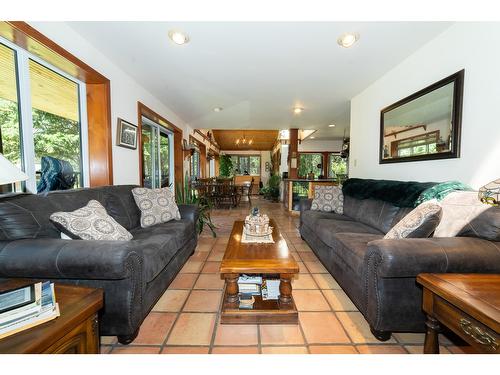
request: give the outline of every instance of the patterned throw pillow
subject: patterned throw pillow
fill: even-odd
[[[384,239],[418,238],[426,238],[431,235],[439,224],[442,216],[442,208],[436,200],[430,200],[419,205],[409,213],[392,228],[384,237]]]
[[[145,228],[151,226],[161,223],[167,222],[173,219],[180,220],[181,216],[178,207],[175,202],[175,197],[169,188],[159,188],[155,189],[141,188],[134,188],[132,191],[136,204],[141,211],[141,227]]]
[[[341,186],[315,186],[314,191],[314,198],[311,205],[311,210],[321,211],[328,212],[334,212],[338,214],[343,214],[343,206],[344,198]]]
[[[55,212],[50,217],[51,222],[61,231],[73,239],[94,240],[107,240],[128,241],[134,237],[123,227],[110,216],[107,213],[106,209],[97,200],[90,200],[87,205],[72,212]]]

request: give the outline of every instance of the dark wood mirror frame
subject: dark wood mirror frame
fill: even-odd
[[[380,119],[380,136],[379,159],[379,164],[408,162],[415,161],[434,160],[460,157],[461,124],[462,116],[463,93],[464,69],[437,82],[399,101],[381,110]],[[453,96],[453,107],[451,115],[452,127],[452,131],[451,136],[452,140],[451,144],[452,146],[450,150],[445,152],[438,152],[430,154],[404,157],[391,158],[383,159],[384,137],[384,115],[388,112],[397,108],[446,85],[453,82],[454,83]]]

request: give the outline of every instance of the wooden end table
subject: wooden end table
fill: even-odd
[[[427,329],[425,338],[424,349],[424,354],[439,354],[439,348],[438,335],[441,325],[446,326],[481,353],[500,353],[500,274],[449,274],[421,274],[417,276],[417,282],[423,286],[423,309],[427,316]]]
[[[229,241],[220,267],[221,278],[225,280],[224,297],[221,310],[221,324],[275,324],[279,323],[288,324],[298,324],[298,313],[293,299],[291,281],[294,275],[299,272],[299,266],[291,254],[286,243],[273,219],[270,219],[270,224],[273,228],[273,237],[274,243],[242,243],[241,240],[244,221],[235,221]],[[252,309],[239,309],[238,284],[238,279],[241,274],[256,275],[262,275],[263,279],[270,278],[280,278],[280,295],[278,300],[263,300],[261,296],[255,296],[255,301]]]
[[[58,318],[10,336],[0,339],[0,354],[19,354],[23,353],[40,354],[99,354],[98,311],[103,307],[103,290],[99,289],[55,283],[55,293],[56,301],[59,305],[60,314]],[[0,291],[28,285],[37,281],[22,279],[11,279],[0,284]]]

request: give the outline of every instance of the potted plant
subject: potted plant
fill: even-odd
[[[183,189],[180,183],[177,186],[177,192],[176,196],[177,204],[194,204],[198,206],[199,216],[197,224],[198,233],[201,234],[206,225],[211,231],[213,237],[216,237],[215,226],[211,220],[210,213],[212,206],[210,201],[205,197],[198,197],[195,195],[190,187],[188,174],[186,172],[184,184],[184,188]]]

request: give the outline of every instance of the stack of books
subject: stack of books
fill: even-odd
[[[267,279],[263,282],[261,290],[262,294],[262,299],[265,300],[277,300],[279,297],[280,293],[279,288],[280,284],[280,280],[278,279]]]
[[[238,280],[238,284],[239,292],[241,293],[255,295],[260,295],[260,287],[262,283],[262,278],[261,276],[257,276],[241,275]]]
[[[261,292],[262,276],[257,276],[241,275],[238,280],[239,296],[240,305],[239,306],[240,309],[252,309],[254,304],[255,300],[254,296],[259,296]]]
[[[13,289],[0,292],[0,339],[41,324],[56,318],[60,316],[59,307],[55,299],[54,284],[48,281],[46,282],[41,282]]]

